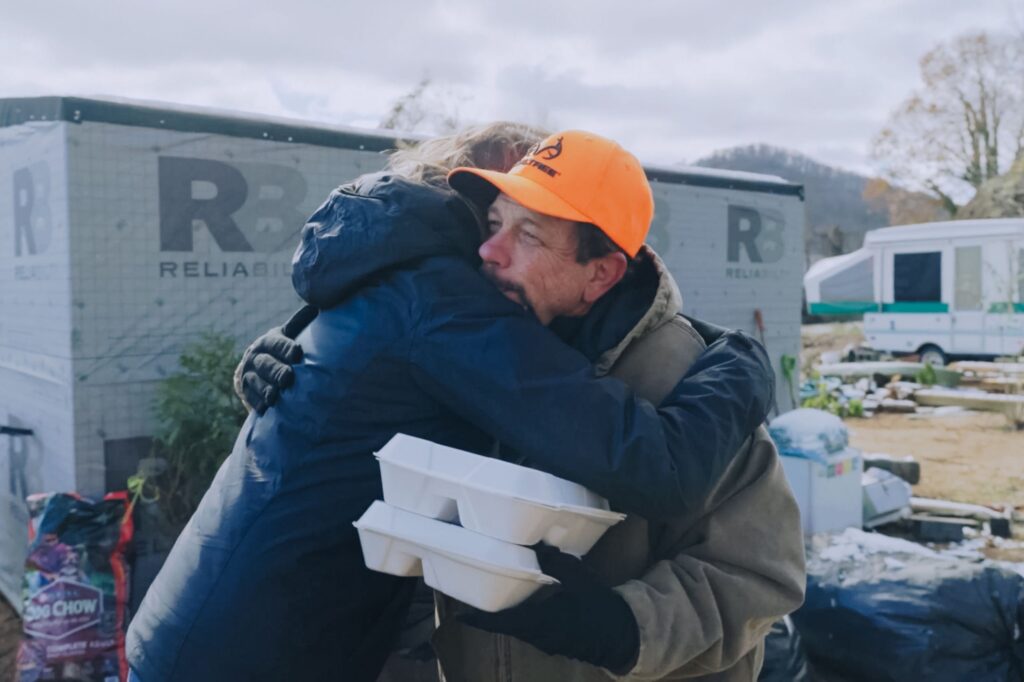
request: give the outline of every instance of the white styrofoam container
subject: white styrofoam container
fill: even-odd
[[[385,501],[398,507],[444,521],[457,521],[465,528],[501,540],[521,545],[532,545],[541,541],[578,556],[586,554],[608,528],[624,519],[624,514],[610,511],[607,500],[579,485],[537,470],[467,452],[403,434],[397,434],[378,453]]]
[[[780,458],[787,479],[794,493],[800,512],[803,531],[808,534],[841,530],[850,527],[861,528],[863,520],[863,504],[861,480],[863,469],[862,457],[859,450],[849,447],[834,453],[820,456],[818,460],[785,455]]]
[[[423,576],[426,584],[447,595],[485,611],[494,612],[517,605],[543,586],[559,582],[541,573],[533,550],[479,534],[462,527],[416,514],[376,500],[354,525],[358,530],[366,566],[373,570],[400,576]]]

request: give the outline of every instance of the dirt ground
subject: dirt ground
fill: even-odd
[[[802,376],[807,377],[818,361],[822,353],[832,351],[842,353],[847,346],[856,345],[864,340],[863,329],[863,323],[857,322],[828,323],[804,325],[801,330],[801,340],[802,346],[800,355]]]
[[[965,412],[941,416],[878,414],[870,419],[847,419],[852,444],[866,453],[875,452],[896,456],[912,455],[922,463],[921,483],[913,491],[919,496],[982,504],[1009,504],[1024,508],[1024,431],[1015,431],[1003,416],[991,413]],[[843,350],[847,346],[863,340],[863,328],[860,322],[805,325],[802,329],[801,367],[805,375],[809,375],[823,352]]]
[[[994,506],[1011,505],[1024,513],[1024,431],[1017,431],[999,414],[966,411],[941,416],[878,414],[868,419],[848,419],[846,423],[850,432],[851,444],[866,453],[882,453],[894,456],[912,455],[921,463],[921,482],[913,488],[917,496]],[[804,376],[808,376],[823,352],[834,351],[842,352],[847,346],[863,340],[861,322],[805,325],[802,330],[801,368]],[[994,549],[988,556],[1013,561],[1024,561],[1024,550],[1007,551]],[[1017,524],[1014,529],[1016,538],[1024,537],[1024,524]]]
[[[1016,507],[1024,507],[1024,431],[1013,430],[1001,414],[966,412],[924,418],[920,415],[880,414],[868,419],[850,419],[846,421],[852,444],[866,453],[883,453],[896,456],[913,455],[921,464],[921,481],[913,490],[919,496],[982,504],[1011,504]]]

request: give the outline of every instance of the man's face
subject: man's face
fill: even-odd
[[[585,315],[592,302],[587,302],[587,289],[592,277],[591,268],[576,261],[578,231],[574,222],[534,212],[501,193],[491,205],[487,215],[489,235],[478,250],[483,261],[482,271],[508,298],[532,311],[543,325],[547,325],[557,316]]]

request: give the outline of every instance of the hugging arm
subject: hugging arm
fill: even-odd
[[[609,498],[618,509],[653,519],[666,518],[698,508],[746,439],[766,417],[774,391],[774,376],[767,354],[757,342],[741,332],[726,332],[706,350],[658,408],[635,395],[623,382],[613,378],[595,378],[586,359],[525,315],[496,316],[471,304],[445,306],[444,314],[427,308],[409,344],[409,359],[415,381],[435,398],[521,455],[524,464],[581,484]]]
[[[656,519],[670,517],[699,505],[747,437],[765,419],[774,393],[774,374],[763,346],[741,332],[721,332],[658,408],[636,396],[620,380],[594,377],[588,361],[530,318],[520,314],[495,314],[472,298],[467,305],[446,305],[443,315],[427,305],[407,348],[414,379],[437,399],[523,456],[525,464],[582,484],[611,499],[618,509]],[[247,351],[235,377],[248,404],[261,413],[293,379],[289,364],[301,360],[301,348],[290,339],[316,316],[316,309],[307,305],[284,326],[259,338]]]
[[[234,390],[247,408],[261,414],[269,407],[276,403],[281,391],[291,386],[294,380],[294,373],[290,365],[300,362],[303,356],[301,346],[293,340],[320,312],[314,305],[304,305],[284,325],[272,329],[256,339],[245,351],[241,361],[234,373]]]

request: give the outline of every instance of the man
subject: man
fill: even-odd
[[[519,453],[527,464],[576,481],[616,500],[625,511],[661,518],[698,508],[743,439],[762,420],[770,400],[772,373],[762,349],[741,334],[724,334],[656,409],[615,380],[593,378],[590,364],[479,275],[473,257],[480,240],[473,207],[451,191],[384,175],[362,179],[333,193],[307,224],[294,263],[293,282],[305,300],[324,308],[298,335],[306,355],[294,368],[296,387],[283,393],[274,409],[250,416],[229,456],[144,600],[128,632],[128,660],[143,682],[167,679],[322,679],[373,680],[408,604],[412,581],[366,570],[352,523],[380,493],[380,477],[372,453],[399,431],[463,448],[486,452],[494,436]],[[595,301],[614,286],[623,273],[610,257],[605,265],[587,264],[582,295]],[[638,249],[650,217],[650,194],[645,182],[647,213],[622,226],[620,233]],[[636,183],[602,188],[609,193],[636,191]],[[627,171],[642,178],[642,171],[633,159]]]
[[[650,523],[635,514],[609,532],[587,557],[586,568],[550,550],[539,551],[542,568],[562,581],[564,591],[548,599],[537,599],[498,615],[468,613],[444,597],[439,602],[440,625],[434,643],[447,680],[595,680],[608,678],[595,664],[634,679],[755,679],[760,666],[764,637],[774,620],[798,606],[803,594],[803,554],[797,510],[770,440],[762,428],[745,443],[722,479],[697,507],[663,522]],[[704,348],[700,336],[678,315],[681,301],[675,284],[653,251],[639,248],[647,228],[625,239],[617,227],[637,207],[601,204],[606,195],[591,191],[616,169],[586,150],[591,136],[569,132],[550,137],[508,174],[459,169],[450,176],[451,185],[480,204],[487,205],[490,236],[481,246],[482,270],[512,300],[530,310],[593,360],[598,372],[616,375],[653,402],[659,402]],[[613,271],[621,282],[598,297],[589,288],[600,269]]]
[[[622,626],[614,623],[617,602],[624,599],[641,632],[639,649],[626,665],[609,671],[638,679],[700,678],[754,680],[760,668],[764,638],[773,621],[801,604],[804,586],[803,551],[798,512],[771,441],[762,427],[743,447],[701,509],[655,524],[634,515],[607,533],[586,558],[586,569],[549,552],[540,556],[543,568],[563,582],[564,592],[545,601],[538,600],[497,615],[473,613],[462,619],[478,629],[468,628],[452,615],[460,608],[445,597],[439,601],[441,624],[434,641],[447,681],[556,680],[564,682],[607,679],[605,672],[564,656],[595,662],[620,647]],[[591,182],[588,175],[605,172],[601,164],[580,168],[557,160],[569,143],[562,137],[550,140],[509,175],[461,168],[450,175],[451,186],[483,203],[498,192],[487,214],[492,235],[480,248],[484,271],[514,300],[543,310],[554,306],[564,333],[569,322],[619,328],[592,359],[598,371],[622,378],[640,394],[656,403],[703,349],[702,339],[678,316],[682,297],[656,253],[646,247],[633,265],[634,274],[607,296],[597,312],[549,286],[553,278],[564,281],[572,259],[581,260],[613,250],[615,246],[595,240],[584,228],[573,243],[573,222],[589,222],[587,208],[569,199],[561,204],[532,189],[536,183],[565,200],[572,196],[558,180],[564,176]],[[543,226],[532,240],[517,237],[523,224]],[[641,293],[644,271],[658,281],[654,291]],[[646,303],[639,318],[629,310],[639,299]]]

